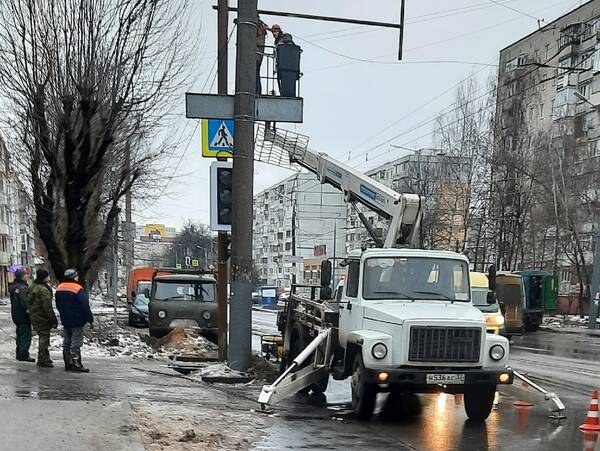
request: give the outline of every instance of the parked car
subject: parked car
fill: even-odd
[[[153,278],[149,306],[149,327],[150,335],[154,337],[162,337],[176,327],[192,328],[197,330],[209,339],[216,340],[217,334],[217,322],[216,279],[210,274],[183,272],[179,273],[174,272],[166,275],[157,275]]]
[[[149,296],[144,295],[143,293],[139,293],[136,297],[133,303],[129,305],[129,325],[135,327],[148,327],[148,312]]]

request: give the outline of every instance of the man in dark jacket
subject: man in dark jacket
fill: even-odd
[[[63,355],[66,371],[81,372],[89,372],[89,370],[82,365],[80,348],[83,344],[84,331],[83,328],[86,323],[93,325],[93,316],[90,308],[88,296],[82,286],[78,284],[79,277],[77,270],[72,268],[66,270],[64,274],[64,281],[58,285],[56,292],[56,303],[64,329],[63,350]]]
[[[31,358],[29,354],[29,350],[31,343],[31,324],[29,314],[27,299],[27,292],[28,286],[27,282],[28,274],[24,271],[20,269],[15,272],[15,281],[9,285],[9,289],[11,305],[11,311],[12,319],[16,326],[16,359],[20,361],[31,362],[35,362],[35,359]]]
[[[271,26],[271,31],[274,38],[275,50],[275,69],[277,77],[280,95],[283,97],[296,97],[296,81],[299,77],[299,67],[300,49],[293,41],[292,35],[288,33],[284,33],[280,25],[276,24]],[[285,52],[285,49],[293,49],[294,52]],[[284,52],[287,56],[281,56]],[[297,70],[294,66],[298,66]]]
[[[50,336],[51,329],[57,329],[58,323],[52,305],[52,290],[49,284],[49,273],[44,269],[39,269],[36,273],[36,278],[31,286],[28,290],[28,303],[31,323],[39,338],[37,366],[51,368],[53,364],[49,354]]]

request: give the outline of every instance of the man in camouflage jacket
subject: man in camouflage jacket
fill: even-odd
[[[49,284],[49,275],[47,271],[43,269],[39,269],[36,274],[36,278],[28,291],[28,300],[31,323],[33,328],[37,333],[39,337],[37,366],[52,368],[53,364],[49,354],[50,336],[51,329],[56,329],[59,325],[53,309],[52,302],[53,295],[52,290]]]

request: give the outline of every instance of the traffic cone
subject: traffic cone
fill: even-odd
[[[594,390],[592,393],[592,397],[586,421],[586,422],[578,427],[584,431],[600,431],[599,405],[598,396],[598,390]]]
[[[454,397],[454,401],[455,407],[459,408],[458,407],[462,404],[463,397],[463,394],[455,394]]]
[[[597,439],[598,439],[598,433],[592,432],[588,432],[584,433],[584,451],[595,451]]]
[[[518,407],[517,409],[518,421],[518,425],[520,429],[525,429],[526,426],[529,413],[529,407]]]
[[[514,406],[519,407],[530,407],[534,405],[528,401],[524,400],[518,400],[513,403]],[[526,389],[530,388],[529,387],[528,383],[526,381],[522,381],[522,387]],[[523,373],[524,378],[529,378],[529,377],[528,373]]]

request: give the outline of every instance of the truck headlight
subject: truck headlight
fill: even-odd
[[[386,357],[388,350],[385,344],[381,343],[376,343],[372,348],[372,354],[374,358],[378,359],[382,359]]]
[[[490,348],[489,354],[492,359],[496,361],[497,361],[501,360],[505,356],[505,352],[504,348],[500,345],[495,345]]]
[[[211,319],[211,313],[208,311],[203,311],[202,314],[203,319],[207,321]]]
[[[158,310],[157,316],[161,319],[167,318],[166,317],[166,311],[162,310],[160,310],[159,312]]]

